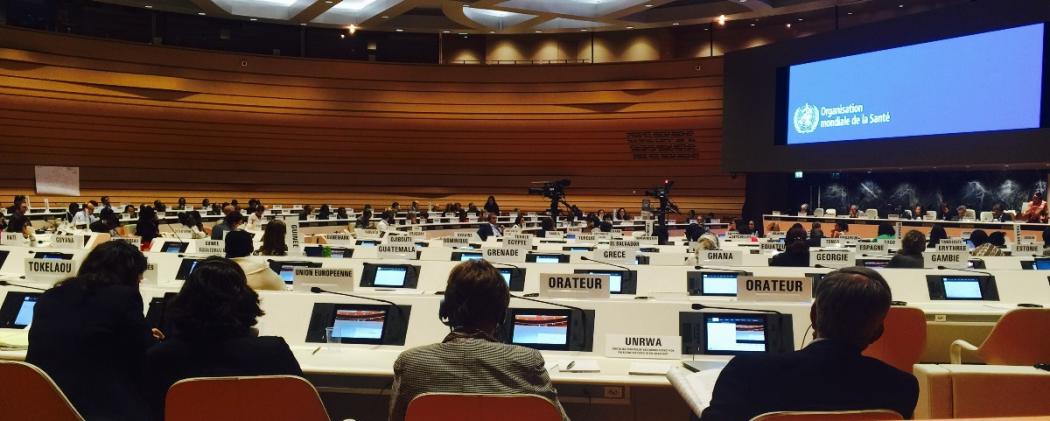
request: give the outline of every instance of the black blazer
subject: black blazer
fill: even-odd
[[[778,254],[772,257],[769,262],[769,266],[786,267],[809,267],[809,252],[808,247],[804,253],[794,253],[787,251]]]
[[[716,383],[711,404],[702,414],[701,421],[745,421],[763,413],[777,411],[832,411],[843,410],[888,409],[899,412],[906,418],[911,418],[918,396],[918,381],[910,374],[902,372],[878,360],[860,355],[859,351],[848,348],[832,340],[821,340],[793,353],[737,356],[723,369]]]
[[[924,257],[921,255],[895,254],[891,259],[887,267],[890,268],[916,268],[920,269],[924,267]]]
[[[496,235],[491,224],[486,222],[479,226],[477,233],[483,242],[490,236]]]
[[[143,420],[147,415],[146,406],[141,392],[141,365],[146,349],[155,342],[143,314],[143,300],[136,286],[110,286],[89,290],[67,284],[50,289],[41,295],[34,309],[34,316],[29,335],[29,345],[26,361],[37,366],[50,375],[76,408],[89,420]]]
[[[162,419],[164,411],[164,401],[166,393],[173,384],[184,379],[199,377],[249,376],[264,375],[293,375],[303,377],[303,372],[288,345],[281,337],[266,336],[262,337],[244,336],[232,338],[217,342],[193,342],[175,337],[170,338],[149,349],[145,359],[146,394],[155,419]],[[280,398],[279,397],[262,397],[260,399]]]

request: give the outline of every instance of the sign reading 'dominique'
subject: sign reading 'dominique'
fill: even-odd
[[[681,336],[660,336],[607,334],[605,344],[605,356],[611,358],[669,359],[680,360],[682,353],[682,343]]]
[[[577,274],[555,274],[545,273],[539,275],[540,285],[540,296],[546,298],[581,298],[596,299],[609,298],[610,294],[609,275]]]

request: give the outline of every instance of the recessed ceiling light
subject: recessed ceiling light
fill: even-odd
[[[384,15],[383,14],[382,19],[389,19],[389,16],[388,15]]]
[[[201,16],[203,16],[207,14],[204,12],[198,12],[197,14]]]
[[[465,32],[459,32],[458,35],[467,35],[467,33]]]
[[[153,8],[153,6],[151,5],[146,5],[143,7],[148,8]]]
[[[721,25],[725,25],[727,19],[725,15],[721,15],[717,18],[717,22]]]
[[[792,24],[791,23],[787,23],[786,25],[787,26],[785,27],[790,29],[792,26]]]
[[[673,21],[672,26],[678,26],[681,24],[678,22],[674,22]]]
[[[451,32],[450,30],[444,30],[441,32],[447,34]]]
[[[398,32],[402,32],[405,31],[401,28],[396,28],[395,31]]]
[[[536,30],[535,32],[537,33],[541,33],[544,31],[540,30]]]
[[[494,34],[496,32],[491,30],[489,32],[490,34]]]
[[[755,23],[751,23],[750,25],[751,27],[755,27],[756,25]]]
[[[899,4],[898,7],[901,8],[905,7],[905,5],[903,4]]]
[[[341,39],[345,39],[345,34],[342,34],[341,32],[340,37]]]
[[[259,20],[256,18],[250,18],[249,20],[253,22]]]
[[[804,19],[802,18],[798,18],[797,21],[800,22],[804,21]]]
[[[652,4],[645,4],[646,9],[647,8],[651,8],[655,6]]]
[[[584,29],[580,29],[581,32],[586,32],[589,30],[585,28]]]
[[[626,29],[633,29],[636,27],[632,26],[626,26]]]
[[[852,12],[847,12],[847,15],[852,15],[855,13],[851,11]]]

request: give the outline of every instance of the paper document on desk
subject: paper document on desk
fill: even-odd
[[[14,329],[4,328],[0,330],[0,350],[26,350],[28,347],[28,335],[29,329]]]
[[[694,373],[682,367],[674,367],[667,374],[667,378],[678,393],[692,410],[696,416],[700,416],[704,409],[710,405],[711,399],[716,381],[721,372],[721,368],[715,369],[704,370]]]
[[[658,375],[662,376],[667,374],[671,370],[672,365],[668,363],[658,362],[634,362],[629,365],[628,374],[637,375]]]

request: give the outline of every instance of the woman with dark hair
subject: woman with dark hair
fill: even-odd
[[[260,337],[254,328],[258,318],[264,314],[259,305],[259,297],[246,283],[245,274],[237,264],[223,258],[211,257],[198,264],[167,309],[167,317],[172,329],[170,337],[150,349],[145,356],[145,378],[147,398],[156,420],[163,418],[165,394],[173,384],[186,378],[205,377],[280,375],[304,376],[300,367],[284,338],[273,336]],[[260,397],[268,399],[277,397]]]
[[[888,223],[884,222],[879,224],[877,230],[877,239],[896,239],[896,230]]]
[[[911,214],[911,219],[921,220],[926,216],[925,213],[926,213],[925,208],[921,205],[916,204],[910,212]]]
[[[785,243],[786,247],[785,251],[772,257],[769,264],[770,266],[793,267],[805,267],[809,266],[809,245],[807,241],[807,235],[805,230],[800,224],[796,223],[788,230],[785,236]]]
[[[949,238],[946,231],[941,225],[937,224],[932,226],[928,239],[927,248],[935,248],[939,244],[941,240]]]
[[[255,230],[262,229],[263,225],[266,221],[264,214],[265,214],[266,209],[265,205],[257,204],[253,209],[249,211],[248,220],[247,218],[248,229]]]
[[[129,204],[124,207],[123,213],[129,218],[136,219],[138,218],[138,209],[133,205]]]
[[[67,212],[63,218],[66,221],[72,223],[74,219],[81,209],[79,203],[72,202],[68,205]]]
[[[142,249],[149,250],[150,243],[156,238],[160,236],[158,222],[158,218],[155,210],[148,206],[143,206],[140,210],[139,215],[139,219],[136,225],[136,230],[135,234],[141,238]]]
[[[82,415],[89,420],[99,419],[136,421],[146,419],[148,411],[140,393],[142,360],[146,350],[156,342],[143,316],[143,300],[138,288],[146,267],[146,257],[131,244],[121,241],[109,241],[101,244],[88,254],[75,277],[64,280],[42,294],[37,300],[29,333],[29,346],[25,361],[39,367],[51,377]],[[155,335],[162,336],[158,330]]]
[[[975,247],[971,252],[971,256],[1001,256],[1005,254],[990,241],[989,235],[983,230],[977,229],[970,234],[970,240]]]
[[[284,221],[275,219],[266,225],[262,238],[262,244],[259,249],[255,252],[256,255],[271,256],[286,256],[288,248],[285,242],[287,227]]]
[[[915,268],[920,269],[924,267],[924,260],[923,253],[926,249],[926,236],[922,233],[916,230],[909,230],[903,237],[901,241],[901,248],[890,261],[887,267],[892,268]]]
[[[520,214],[518,214],[515,218],[512,226],[515,230],[516,229],[522,230],[526,228],[525,217]]]
[[[346,207],[340,207],[336,209],[336,219],[343,220],[348,220],[349,218]]]
[[[417,347],[402,352],[394,364],[390,421],[400,421],[404,419],[409,403],[420,394],[446,392],[492,394],[528,394],[542,396],[558,407],[563,419],[568,420],[558,401],[557,391],[551,383],[541,353],[533,349],[504,343],[497,338],[497,333],[507,314],[510,297],[509,288],[497,269],[483,259],[460,263],[450,271],[438,318],[452,331],[439,343]]]
[[[396,226],[395,213],[388,210],[383,213],[380,221],[376,224],[376,228],[380,230],[381,232],[394,231],[396,230]]]
[[[825,237],[821,227],[821,223],[816,221],[811,224],[811,228],[809,232],[809,237],[807,241],[810,247],[821,247],[821,240]]]
[[[197,222],[191,214],[187,212],[179,212],[176,216],[180,224],[184,227],[191,230],[193,232],[192,239],[199,239],[207,237],[203,230],[199,229]]]
[[[844,221],[837,221],[833,229],[831,234],[831,238],[837,238],[841,237],[841,235],[849,233],[849,224]]]
[[[483,207],[486,212],[492,214],[496,214],[497,216],[500,214],[500,210],[496,200],[494,196],[490,195],[487,199]]]
[[[99,220],[89,225],[89,229],[93,232],[110,234],[112,236],[121,236],[125,234],[119,218],[111,208],[103,208],[99,215]]]
[[[623,208],[619,208],[615,213],[615,220],[619,221],[623,221],[630,220],[630,216],[627,211]]]
[[[362,213],[356,220],[354,227],[358,229],[366,229],[370,227],[371,221],[373,215],[370,209],[366,208]]]

